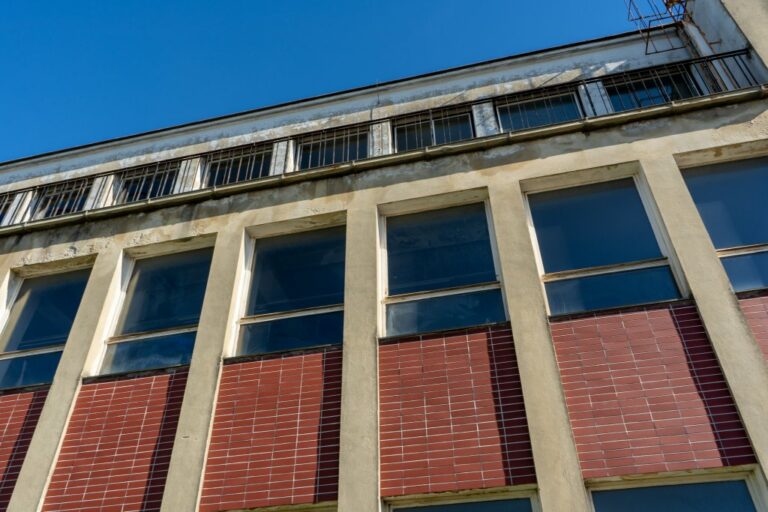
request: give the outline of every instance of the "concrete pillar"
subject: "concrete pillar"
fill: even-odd
[[[34,197],[34,190],[28,190],[16,193],[2,222],[2,226],[17,224],[22,223],[30,219],[31,214],[31,207]]]
[[[218,234],[216,241],[190,367],[161,507],[161,511],[178,512],[197,510],[201,490],[209,440],[215,407],[226,340],[237,334],[230,331],[236,329],[233,316],[237,314],[240,297],[235,290],[245,271],[245,235],[242,229],[233,229]]]
[[[109,191],[111,188],[111,184],[113,177],[110,175],[105,175],[94,178],[89,192],[84,205],[84,210],[92,210],[106,206],[107,201],[110,195]]]
[[[181,162],[177,178],[174,187],[173,193],[176,194],[200,189],[202,184],[203,164],[203,160],[200,156],[195,158],[187,159]]]
[[[492,101],[472,105],[472,114],[474,122],[476,137],[483,137],[493,135],[500,133],[500,129],[498,124],[495,107]]]
[[[55,376],[25,458],[7,512],[28,512],[40,510],[43,504],[48,483],[53,471],[69,418],[78,394],[87,362],[93,354],[101,349],[104,336],[109,326],[111,308],[104,306],[113,304],[120,292],[120,275],[122,267],[122,251],[118,248],[110,248],[97,256],[69,335]]]
[[[768,31],[765,30],[768,25],[768,3],[764,0],[720,0],[736,23],[764,64],[768,66]]]
[[[764,475],[768,472],[768,368],[740,309],[737,298],[731,289],[730,283],[674,158],[670,155],[661,155],[641,160],[643,173],[687,282],[741,417]]]
[[[378,213],[373,201],[358,201],[349,207],[347,214],[343,352],[340,448],[340,471],[338,512],[380,512],[379,486],[378,409],[378,370],[377,366],[378,350],[377,328],[378,296]]]
[[[582,104],[585,110],[585,117],[592,117],[608,115],[613,113],[613,107],[608,94],[602,82],[591,82],[584,85],[578,85],[578,93]]]
[[[295,150],[295,141],[292,139],[275,142],[273,145],[273,150],[272,159],[270,165],[270,175],[277,175],[289,173],[295,170],[294,158]]]
[[[370,128],[369,153],[369,157],[388,155],[393,153],[392,129],[390,120],[384,120],[384,121],[373,123]]]
[[[548,320],[543,289],[536,263],[523,196],[519,183],[490,184],[489,191],[493,225],[497,242],[502,280],[512,329],[533,453],[542,512],[592,512],[591,504],[583,481],[578,457],[567,410]]]

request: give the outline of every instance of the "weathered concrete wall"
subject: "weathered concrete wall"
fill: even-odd
[[[578,465],[573,437],[558,426],[568,413],[558,379],[548,377],[557,366],[546,328],[546,317],[520,193],[537,180],[545,179],[552,187],[633,174],[653,177],[651,189],[659,204],[662,225],[671,233],[673,255],[685,254],[683,272],[702,307],[702,319],[720,363],[762,470],[767,469],[768,436],[765,432],[766,411],[755,406],[757,400],[768,404],[768,377],[762,356],[746,361],[751,349],[760,354],[721,272],[713,278],[719,264],[703,225],[691,229],[694,206],[679,199],[687,194],[679,176],[669,184],[660,178],[679,174],[674,158],[686,166],[768,154],[768,116],[764,99],[588,132],[579,132],[458,155],[393,166],[206,201],[0,239],[0,277],[6,281],[11,272],[36,264],[65,265],[68,259],[81,256],[110,255],[98,270],[99,290],[86,291],[89,310],[78,317],[61,366],[40,420],[56,435],[65,430],[78,376],[94,374],[106,336],[108,319],[118,307],[119,295],[110,291],[121,264],[117,252],[142,250],[155,244],[183,247],[187,239],[229,233],[227,237],[218,236],[215,243],[233,245],[234,234],[249,233],[258,236],[311,227],[327,217],[350,219],[349,263],[345,299],[350,317],[345,326],[343,378],[356,377],[342,384],[339,510],[377,511],[378,469],[376,375],[376,321],[378,309],[376,212],[416,207],[427,208],[490,196],[491,214],[498,238],[506,296],[519,300],[513,289],[523,282],[528,302],[509,304],[514,339],[540,497],[545,512],[560,510],[569,503],[572,510],[588,510],[585,488],[578,471],[561,471]],[[46,480],[55,463],[58,439],[33,439],[9,511],[37,510],[43,500]],[[217,380],[216,362],[232,354],[234,328],[226,327],[230,303],[223,317],[211,308],[198,332],[206,332],[207,342],[196,347],[189,375],[207,375],[207,383]],[[186,464],[171,465],[167,481],[185,481],[174,474],[202,473],[209,433],[200,433],[193,443],[181,444]],[[198,424],[209,424],[215,391],[212,387],[201,407],[182,414],[181,424],[193,425],[192,416],[207,413]],[[730,356],[725,351],[736,343],[747,351]],[[190,486],[173,485],[173,493],[190,493]],[[697,253],[705,260],[707,271],[700,274]],[[237,283],[227,282],[220,290],[238,288]],[[231,257],[234,266],[244,265],[241,258]],[[716,329],[721,316],[727,329]],[[215,336],[221,345],[211,348]],[[541,396],[554,399],[542,404]],[[742,329],[729,328],[741,322]]]

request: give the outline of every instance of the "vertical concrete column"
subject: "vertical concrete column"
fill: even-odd
[[[602,116],[613,113],[613,108],[607,92],[602,82],[591,82],[584,85],[578,85],[578,93],[582,104],[585,110],[584,114],[588,117]]]
[[[169,468],[161,510],[169,512],[191,512],[197,510],[215,407],[226,340],[231,338],[239,297],[235,292],[245,270],[245,233],[238,227],[221,233],[217,236],[198,328]]]
[[[99,253],[93,267],[55,375],[24,461],[7,512],[28,512],[40,510],[43,504],[48,483],[53,471],[69,418],[80,388],[85,366],[94,351],[98,351],[109,322],[111,306],[120,294],[120,275],[122,267],[122,251],[115,246]]]
[[[384,121],[373,123],[370,128],[369,153],[369,157],[388,155],[393,153],[393,147],[391,121],[385,119]]]
[[[764,64],[768,66],[768,31],[765,30],[768,25],[768,3],[764,0],[702,0],[709,2],[721,1]]]
[[[348,210],[347,214],[343,352],[340,448],[340,472],[338,512],[378,512],[380,508],[379,487],[378,410],[378,351],[377,328],[378,294],[378,212],[372,201],[362,201],[358,199]]]
[[[493,102],[490,101],[472,105],[472,113],[476,135],[478,137],[488,136],[500,133],[500,129],[497,121],[496,112]]]
[[[295,146],[295,141],[292,139],[275,142],[273,145],[273,149],[272,160],[270,164],[270,175],[277,175],[289,173],[295,170],[294,160]]]
[[[180,165],[178,177],[174,186],[173,194],[186,192],[199,189],[202,183],[203,161],[201,157],[194,158],[183,160]]]
[[[111,197],[111,193],[113,177],[112,175],[98,176],[93,181],[84,205],[84,210],[92,210],[106,206]]]
[[[643,173],[682,269],[735,402],[764,474],[768,474],[768,371],[760,350],[744,318],[735,295],[731,290],[730,283],[674,158],[670,154],[641,160]]]
[[[522,191],[518,182],[509,184],[499,182],[490,185],[489,195],[504,290],[512,329],[533,453],[540,500],[543,512],[592,512],[591,504],[585,487],[567,410],[550,330],[543,291],[536,263]]]

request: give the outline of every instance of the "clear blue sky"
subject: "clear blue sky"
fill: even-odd
[[[323,0],[168,0],[36,1],[0,0],[0,55],[3,71],[0,81],[0,162],[7,160],[369,84],[616,33],[634,28],[626,20],[624,0]]]

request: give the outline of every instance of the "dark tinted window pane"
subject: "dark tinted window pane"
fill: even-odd
[[[646,512],[650,511],[671,512],[756,512],[755,508],[746,485],[743,481],[733,481],[702,484],[692,484],[594,492],[593,496],[596,512]]]
[[[387,336],[393,336],[446,330],[502,322],[506,321],[506,315],[500,290],[483,291],[451,295],[405,302],[388,305],[386,310]]]
[[[90,269],[36,278],[25,279],[11,309],[6,326],[0,338],[0,347],[5,352],[38,348],[65,343],[83,294],[90,271]]]
[[[447,116],[443,118],[434,119],[435,141],[436,144],[441,144],[459,141],[469,139],[473,137],[472,120],[469,113],[459,114]]]
[[[106,374],[162,368],[188,364],[191,358],[196,334],[195,332],[189,332],[113,344],[108,346],[102,373]]]
[[[407,122],[395,126],[395,135],[396,151],[401,152],[416,149],[432,145],[432,139],[431,126],[429,120]]]
[[[367,158],[368,144],[368,127],[342,129],[326,133],[313,134],[301,139],[298,144],[300,156],[299,161],[299,169],[306,169],[336,164],[354,160]]]
[[[656,302],[681,298],[669,266],[658,267],[550,282],[545,284],[552,316],[556,315]]]
[[[252,285],[247,310],[248,315],[294,310],[319,306],[335,305],[343,303],[344,286],[345,232],[344,226],[266,239],[257,240]]]
[[[684,172],[686,182],[714,244],[718,249],[744,245],[758,244],[768,242],[768,178],[768,159],[756,159],[747,161],[715,165]]]
[[[52,382],[55,373],[62,353],[60,352],[52,352],[48,353],[14,358],[4,360],[0,360],[0,388],[6,388],[21,387],[39,384],[46,384]]]
[[[530,500],[526,499],[516,499],[514,500],[486,501],[486,502],[465,503],[419,507],[398,508],[396,512],[531,512],[532,509]]]
[[[245,325],[241,329],[241,337],[239,355],[266,353],[295,350],[309,347],[341,343],[343,332],[343,311],[303,316]]]
[[[672,73],[665,75],[650,76],[646,78],[639,77],[627,83],[617,84],[605,83],[613,108],[617,112],[667,103],[671,101],[693,97],[699,95],[698,89],[692,80],[688,73]]]
[[[208,248],[136,261],[127,290],[126,297],[118,323],[117,334],[135,333],[165,328],[193,325],[198,323],[210,265],[212,250]]]
[[[487,221],[483,204],[472,205],[388,218],[387,223],[387,244],[389,287],[389,295],[420,291],[431,290],[492,281],[496,279]]]
[[[768,288],[768,251],[758,253],[722,258],[722,262],[731,282],[733,288],[736,292]]]
[[[560,271],[636,261],[661,257],[659,247],[639,195],[631,178],[530,195],[529,201],[545,271],[549,273]]]
[[[571,94],[525,101],[498,106],[499,116],[503,131],[513,131],[560,123],[582,118],[575,96]]]

